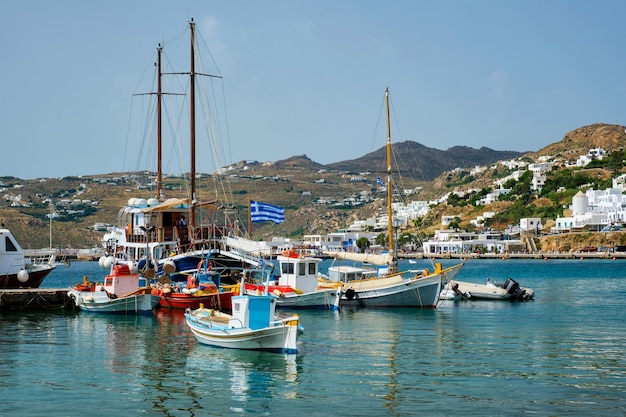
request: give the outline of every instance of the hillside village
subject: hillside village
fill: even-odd
[[[554,219],[536,217],[520,219],[518,224],[508,226],[505,230],[499,231],[485,225],[498,214],[493,211],[485,211],[472,219],[463,219],[458,215],[441,215],[441,229],[435,230],[433,237],[420,242],[423,252],[429,254],[466,254],[475,252],[490,253],[537,252],[538,248],[534,240],[543,235],[590,231],[595,232],[611,232],[621,230],[626,214],[626,199],[625,192],[626,173],[612,179],[611,187],[598,190],[590,188],[591,184],[583,184],[574,196],[568,209],[569,216],[558,216]],[[520,180],[526,173],[530,173],[528,194],[538,195],[545,184],[547,173],[556,168],[585,167],[593,161],[602,161],[608,154],[603,148],[593,148],[576,159],[575,164],[550,156],[540,156],[536,162],[527,162],[521,159],[502,161],[490,167],[474,167],[469,175],[477,175],[490,169],[495,170],[499,165],[513,171],[511,174],[493,181],[493,189],[474,201],[475,206],[489,206],[512,192],[512,188],[505,188],[505,184]],[[381,210],[378,216],[356,221],[344,229],[325,235],[305,235],[302,241],[294,244],[325,251],[360,251],[356,241],[365,236],[373,246],[379,243],[380,233],[387,228],[387,212]],[[453,191],[428,201],[412,201],[408,203],[393,203],[392,208],[397,227],[401,230],[426,217],[433,207],[446,206],[451,197],[461,198],[478,193],[482,191],[470,188],[462,191]],[[417,249],[417,241],[409,239],[404,241],[400,250],[410,253]],[[460,220],[466,220],[475,231],[458,230]],[[625,249],[624,241],[601,250]],[[282,245],[278,249],[290,247],[295,243],[274,239]],[[405,190],[405,195],[412,195],[415,190]],[[385,184],[379,184],[380,191],[385,192]],[[556,192],[565,193],[566,189],[561,187]],[[544,224],[554,224],[545,228]]]
[[[458,168],[444,172],[431,182],[412,180],[394,183],[394,194],[400,201],[392,203],[399,242],[406,252],[422,251],[435,254],[479,252],[498,253],[521,251],[576,250],[591,245],[566,243],[565,234],[588,232],[619,232],[624,218],[624,145],[626,137],[623,127],[614,125],[591,125],[567,133],[561,142],[549,145],[541,151],[472,168]],[[320,166],[304,156],[277,162],[244,161],[227,166],[217,173],[198,175],[208,183],[218,180],[227,180],[234,196],[232,204],[244,215],[249,196],[286,207],[286,221],[280,225],[255,224],[252,229],[253,239],[266,241],[277,248],[288,246],[324,247],[335,250],[360,250],[355,243],[365,236],[372,248],[384,246],[387,223],[385,203],[386,185],[375,171],[364,170],[356,172]],[[65,247],[99,247],[102,234],[115,221],[117,210],[130,199],[141,195],[150,196],[155,185],[153,172],[132,173],[24,181],[11,177],[0,178],[0,188],[5,202],[0,219],[28,237],[40,234],[42,238],[25,247],[43,247],[50,227],[50,237],[63,236]],[[185,197],[184,177],[167,176],[163,184],[168,196]],[[602,250],[615,250],[626,243],[620,235],[609,242]],[[541,243],[556,235],[561,236],[559,245]],[[201,198],[209,199],[213,197],[209,187],[201,191]]]

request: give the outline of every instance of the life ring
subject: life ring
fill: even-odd
[[[207,265],[207,271],[211,271],[212,270],[212,266],[213,266],[211,261],[209,261]]]

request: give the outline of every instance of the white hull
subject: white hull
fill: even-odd
[[[74,299],[76,306],[83,310],[101,313],[143,313],[150,312],[158,305],[159,297],[149,294],[136,294],[112,299],[104,292],[100,291],[84,292],[82,291],[70,290],[69,295]]]
[[[351,281],[344,285],[340,306],[371,307],[405,307],[436,308],[442,288],[442,280],[452,279],[460,270],[462,263],[435,273],[418,278],[414,277],[405,279],[400,276],[395,276],[365,280]]]
[[[335,289],[328,289],[307,293],[297,294],[296,292],[290,293],[284,293],[277,297],[277,306],[283,308],[295,308],[318,309],[325,309],[338,310],[340,301],[341,292]]]
[[[385,286],[387,278],[379,278],[375,279],[379,285],[369,289],[361,289],[358,283],[349,283],[345,288],[345,293],[342,297],[340,303],[341,307],[347,306],[368,307],[411,307],[434,308],[438,301],[441,288],[441,277],[437,275],[430,277],[422,278],[418,280],[409,280],[393,285]],[[349,292],[352,288],[355,292],[353,293]]]
[[[298,326],[298,317],[294,316],[283,320],[271,322],[269,327],[253,330],[247,327],[231,328],[226,324],[196,317],[192,311],[185,314],[187,324],[196,338],[200,343],[216,347],[249,350],[260,350],[284,353],[297,353],[297,335],[301,332]]]
[[[459,301],[463,299],[464,297],[459,293],[450,288],[448,288],[446,284],[442,290],[441,291],[440,296],[440,300],[455,301]]]
[[[473,300],[507,300],[518,299],[513,297],[511,293],[504,288],[490,284],[478,284],[454,280],[446,284],[443,291],[448,291],[453,285],[457,284],[459,292],[470,295],[466,298],[470,298]],[[525,294],[521,300],[528,300],[533,298],[534,294],[533,290],[524,287]]]

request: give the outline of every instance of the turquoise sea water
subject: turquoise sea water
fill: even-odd
[[[469,260],[457,278],[482,283],[490,276],[502,282],[508,276],[535,290],[536,300],[525,303],[497,302],[442,302],[436,310],[409,309],[321,311],[298,311],[305,332],[300,339],[298,356],[227,350],[198,345],[184,323],[183,314],[162,310],[151,316],[109,316],[58,311],[1,313],[0,320],[0,416],[102,416],[125,415],[166,416],[291,416],[295,415],[324,416],[500,415],[603,416],[624,415],[626,408],[626,261],[596,260]],[[44,284],[48,287],[63,287],[82,280],[82,276],[105,276],[96,263],[78,263],[56,269]],[[429,266],[424,260],[408,268]]]

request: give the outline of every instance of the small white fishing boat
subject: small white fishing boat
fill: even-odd
[[[275,312],[277,296],[269,294],[266,287],[265,293],[261,295],[240,295],[232,297],[232,315],[211,309],[207,309],[202,305],[196,310],[186,309],[185,316],[187,325],[200,343],[217,347],[247,350],[260,350],[273,352],[297,354],[297,338],[303,331],[299,324],[299,317],[295,315],[285,318],[275,318]],[[243,293],[244,289],[243,282],[240,288]]]
[[[151,294],[152,288],[146,285],[146,280],[137,273],[131,272],[129,265],[124,263],[116,263],[111,266],[111,272],[106,276],[103,284],[96,284],[87,290],[82,286],[71,288],[68,294],[74,301],[76,306],[82,310],[101,313],[149,313],[159,304],[159,297]]]
[[[277,297],[277,306],[283,308],[325,309],[338,310],[341,296],[341,283],[328,281],[320,279],[318,265],[323,259],[307,256],[303,256],[294,251],[286,251],[276,257],[279,263],[280,275],[277,287],[272,292]],[[286,292],[280,289],[287,289]]]
[[[518,282],[510,278],[502,283],[495,282],[493,279],[489,278],[486,284],[479,284],[453,280],[446,283],[440,296],[441,299],[455,300],[454,294],[460,295],[462,299],[485,300],[511,300],[526,301],[534,299],[534,291],[529,288],[520,286]]]

